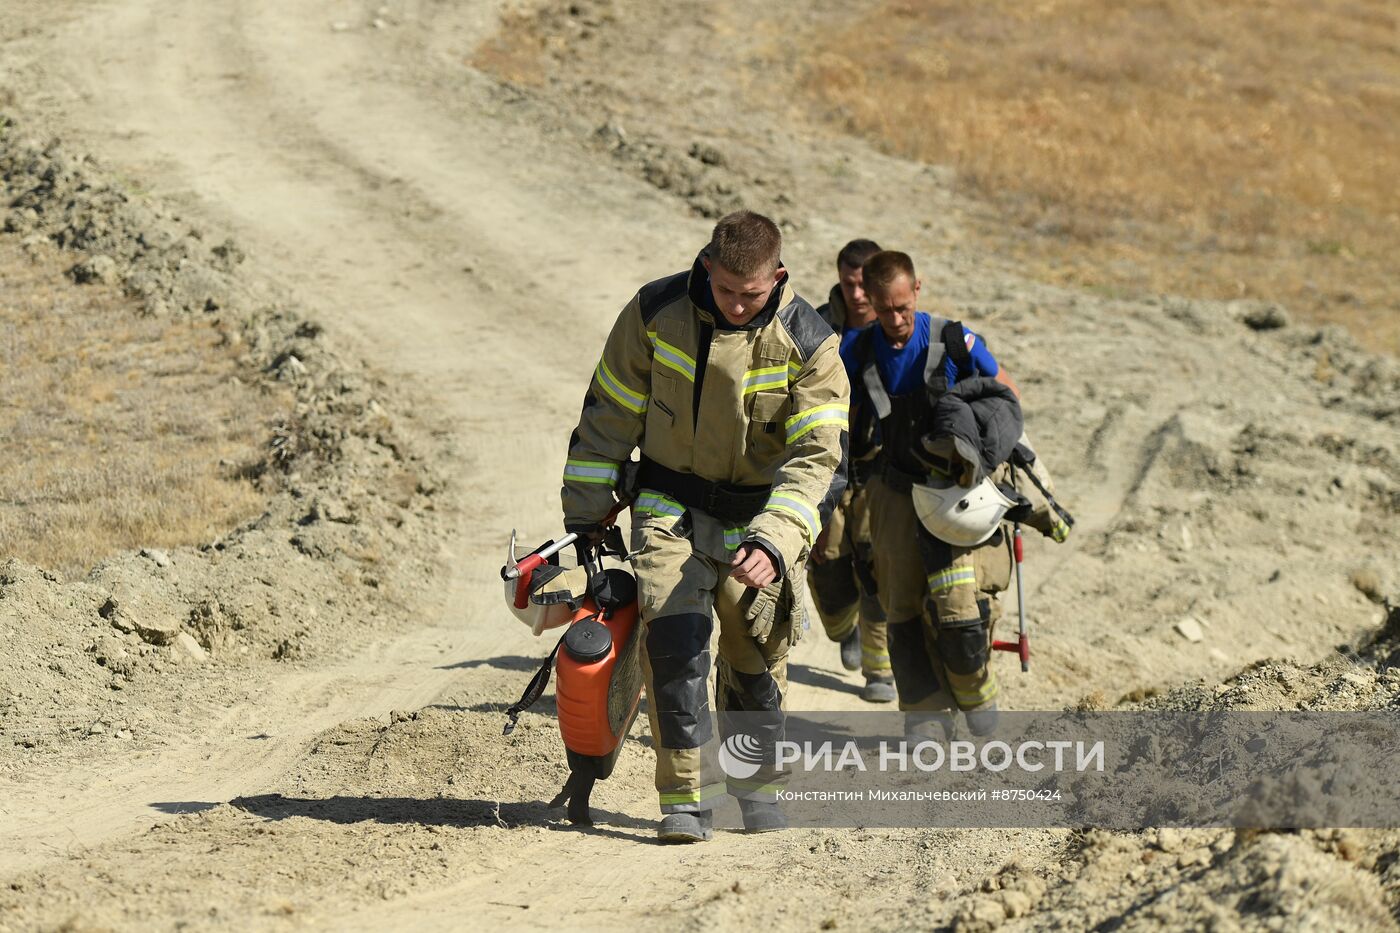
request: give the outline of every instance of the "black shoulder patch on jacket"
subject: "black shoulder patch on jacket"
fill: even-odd
[[[798,349],[799,355],[804,362],[811,357],[825,340],[833,335],[833,330],[812,307],[805,299],[798,296],[778,312],[778,318]]]
[[[687,282],[688,272],[681,272],[646,284],[639,290],[638,297],[643,323],[649,323],[662,309],[687,293]]]

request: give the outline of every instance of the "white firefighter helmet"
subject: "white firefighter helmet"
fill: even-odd
[[[1014,505],[988,477],[970,488],[937,479],[913,485],[911,491],[915,511],[921,523],[935,538],[959,547],[972,547],[982,543],[993,535],[1007,511]]]
[[[586,588],[586,572],[581,568],[567,570],[557,564],[544,563],[520,576],[505,573],[518,567],[520,560],[516,552],[516,537],[512,531],[505,568],[502,572],[506,605],[512,614],[531,629],[536,637],[546,630],[566,625],[580,604]],[[516,602],[521,586],[525,591],[525,605],[522,609]],[[548,543],[529,552],[535,554],[547,547]]]

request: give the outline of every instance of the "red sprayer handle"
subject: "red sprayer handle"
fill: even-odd
[[[568,533],[556,542],[536,553],[532,553],[519,561],[516,566],[505,571],[505,579],[515,578],[517,582],[514,597],[514,606],[519,609],[527,609],[531,582],[531,575],[551,557],[575,541],[579,536],[574,533]]]
[[[571,532],[537,553],[533,553],[518,561],[516,565],[503,571],[503,576],[505,580],[515,579],[514,606],[518,609],[528,609],[531,580],[531,575],[551,557],[579,539],[579,534]],[[603,528],[607,528],[614,524],[621,511],[632,503],[627,499],[616,503],[599,525]]]
[[[1030,650],[1024,600],[1024,588],[1022,574],[1023,552],[1023,539],[1019,523],[1014,526],[1013,545],[1017,585],[1019,624],[1019,634],[1016,642],[1004,641],[993,641],[992,650],[1016,652],[1019,656],[1022,672],[1028,672],[1029,666]]]

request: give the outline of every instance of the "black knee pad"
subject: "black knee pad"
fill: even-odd
[[[890,660],[899,696],[902,702],[916,703],[938,691],[941,685],[933,669],[926,647],[922,618],[915,618],[888,625]]]
[[[668,748],[696,748],[712,739],[713,727],[709,714],[707,684],[710,664],[709,643],[713,620],[707,615],[685,614],[654,619],[648,626],[645,645],[652,670],[652,684],[648,700],[655,712],[660,733],[658,745]]]
[[[782,696],[775,679],[767,670],[758,674],[749,674],[730,669],[730,673],[739,687],[738,694],[734,697],[743,711],[775,711],[781,708]]]
[[[690,657],[708,649],[713,627],[713,617],[698,613],[691,613],[656,618],[648,624],[646,634],[646,647],[649,658],[654,661],[664,657]]]
[[[722,687],[718,714],[722,736],[726,738],[736,734],[747,734],[757,741],[765,764],[772,764],[775,743],[784,737],[784,715],[781,709],[782,697],[775,680],[767,671],[757,674],[745,674],[730,668],[728,672],[733,682]]]
[[[810,562],[809,578],[813,597],[823,612],[835,615],[844,611],[855,604],[861,595],[857,586],[851,555],[845,555],[822,563]]]
[[[939,625],[936,643],[942,659],[949,671],[962,675],[972,675],[987,664],[989,657],[988,632],[986,623],[979,621],[958,625]]]

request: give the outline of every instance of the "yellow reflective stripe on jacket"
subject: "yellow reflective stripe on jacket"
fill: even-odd
[[[747,371],[743,383],[743,394],[747,395],[767,388],[786,388],[788,368],[785,364]]]
[[[725,529],[723,533],[724,537],[724,545],[727,550],[736,550],[742,542],[747,529],[740,526],[740,528]]]
[[[686,511],[684,506],[676,500],[654,490],[642,488],[633,507],[639,513],[661,516],[682,517]]]
[[[927,581],[929,592],[936,593],[948,590],[961,585],[976,585],[975,567],[956,567],[947,569],[928,576]]]
[[[597,382],[607,395],[628,411],[639,414],[646,409],[648,396],[630,389],[623,384],[612,372],[604,360],[600,360],[595,374]]]
[[[787,368],[788,379],[789,383],[795,382],[801,371],[801,363],[794,361],[789,361]]]
[[[573,482],[603,484],[610,486],[615,486],[619,477],[619,469],[617,464],[604,461],[598,461],[567,459],[563,476],[565,482]]]
[[[786,442],[790,444],[806,433],[824,424],[837,424],[844,428],[848,423],[848,403],[831,403],[804,410],[793,415],[786,422]]]
[[[662,340],[653,333],[649,333],[654,347],[654,356],[663,365],[685,376],[689,381],[694,382],[696,375],[696,361],[677,347]]]
[[[819,522],[816,508],[810,504],[794,496],[787,494],[775,493],[770,496],[765,505],[764,510],[781,512],[796,517],[802,522],[807,534],[807,540],[809,545],[814,543],[818,534]]]

